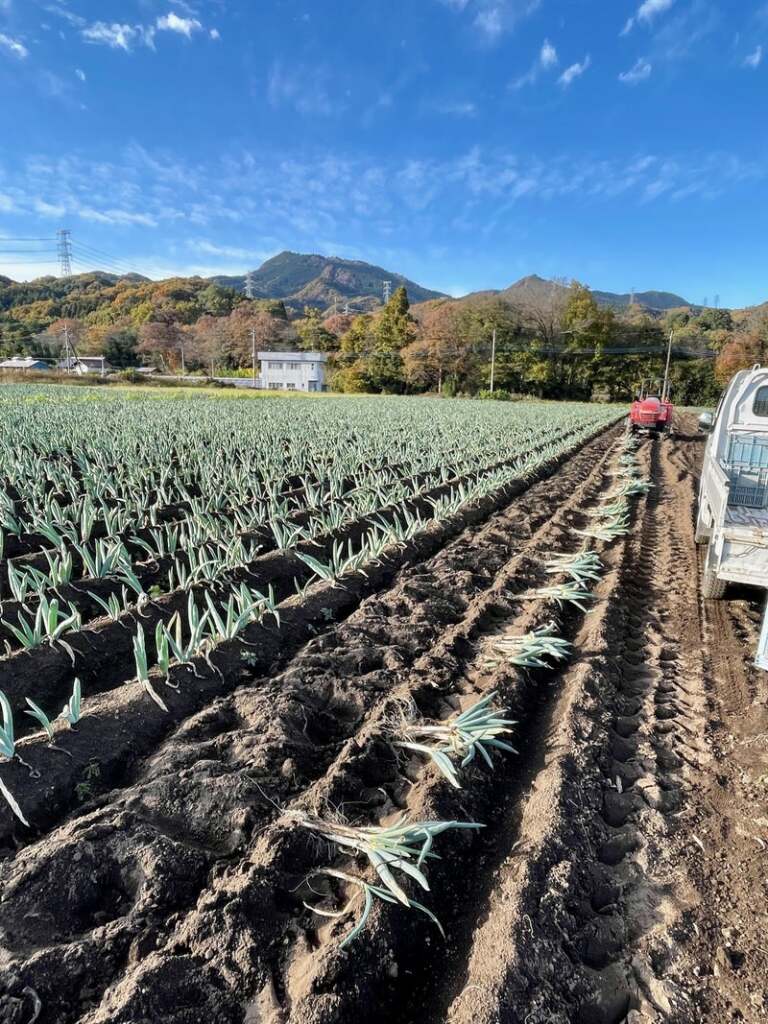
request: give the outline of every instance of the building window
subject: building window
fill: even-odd
[[[291,382],[287,382],[285,386],[286,390],[296,390],[296,384]]]
[[[761,386],[756,392],[753,405],[753,415],[761,417],[768,417],[768,386]]]
[[[269,383],[269,389],[274,390],[280,390],[283,386],[281,382],[275,382],[273,381]]]
[[[292,371],[300,371],[302,363],[297,361],[295,362],[290,362],[287,364],[287,368]]]
[[[268,370],[283,370],[283,361],[268,361]]]

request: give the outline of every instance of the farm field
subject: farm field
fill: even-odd
[[[737,592],[720,604],[700,603],[692,517],[702,440],[689,413],[676,440],[627,441],[620,407],[567,403],[493,403],[385,398],[259,401],[180,395],[170,400],[96,389],[11,385],[0,388],[0,627],[5,756],[0,762],[0,1021],[12,1024],[234,1024],[369,1021],[535,1024],[758,1021],[766,1018],[767,713],[751,658],[761,615],[752,595]]]

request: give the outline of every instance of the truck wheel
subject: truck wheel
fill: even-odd
[[[702,580],[702,595],[705,600],[719,600],[724,596],[727,585],[727,581],[717,577],[716,573],[707,567],[709,563],[709,547],[705,559]]]

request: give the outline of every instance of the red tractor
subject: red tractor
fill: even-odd
[[[645,431],[674,436],[673,416],[674,408],[670,398],[670,388],[669,381],[665,379],[663,383],[659,381],[643,381],[637,397],[632,403],[629,416],[629,427],[632,432]]]

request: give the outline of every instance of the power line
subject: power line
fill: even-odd
[[[73,258],[73,262],[78,268],[78,273],[99,272],[108,273],[116,277],[124,277],[129,276],[132,272],[127,271],[123,268],[89,257],[84,259],[76,255]]]
[[[81,272],[86,272],[96,270],[109,273],[119,277],[125,276],[128,272],[123,269],[105,261],[99,260],[93,257],[81,257],[76,251],[73,257],[73,263],[81,268]]]
[[[73,244],[86,254],[90,254],[96,257],[100,257],[105,260],[114,264],[118,264],[127,266],[138,272],[134,264],[127,260],[120,257],[115,257],[110,254],[91,245],[78,240]]]

